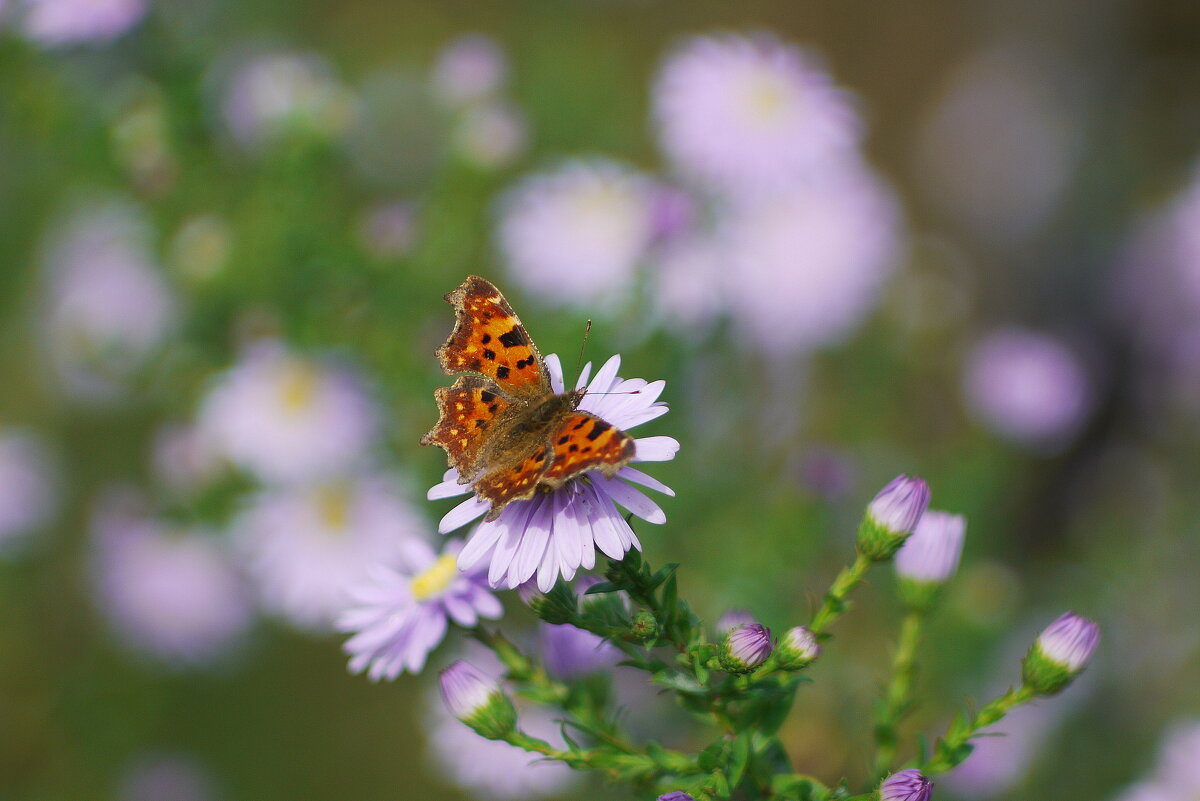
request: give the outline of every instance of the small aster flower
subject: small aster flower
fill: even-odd
[[[565,765],[546,761],[520,748],[501,741],[485,739],[466,727],[440,702],[429,706],[425,722],[429,754],[438,776],[468,790],[475,797],[492,801],[527,801],[558,796],[578,783],[580,775]],[[541,707],[531,706],[520,711],[521,730],[560,748],[567,747],[561,736],[559,723],[551,712]],[[497,665],[492,673],[498,673],[500,669]]]
[[[361,463],[378,429],[378,412],[361,381],[347,369],[289,353],[278,343],[271,342],[254,345],[234,366],[219,377],[203,400],[198,415],[198,427],[216,452],[265,482],[277,484],[308,482],[345,473]]]
[[[439,557],[423,540],[406,540],[402,545],[401,564],[395,569],[381,565],[374,566],[369,581],[349,589],[351,606],[338,617],[337,629],[355,634],[342,647],[351,656],[349,667],[354,674],[366,671],[370,680],[393,679],[405,670],[414,674],[421,671],[428,655],[444,638],[449,620],[463,627],[474,627],[482,618],[497,619],[503,614],[500,602],[487,589],[481,576],[459,572],[456,560],[462,543],[450,543]]]
[[[928,506],[930,494],[928,486],[922,479],[901,474],[887,484],[871,501],[858,533],[858,547],[861,552],[873,559],[880,560],[891,558],[909,536]]]
[[[355,113],[356,99],[334,76],[331,67],[322,57],[310,53],[274,52],[256,54],[238,63],[227,80],[221,105],[226,126],[235,141],[247,150],[257,150],[291,134],[299,133],[328,138],[341,133],[349,124]]]
[[[691,795],[681,791],[675,791],[658,797],[657,801],[695,801]]]
[[[483,34],[466,34],[450,42],[438,55],[431,79],[434,95],[445,105],[457,107],[475,104],[493,97],[504,87],[508,73],[508,62],[497,40]]]
[[[830,77],[806,52],[765,35],[750,37],[732,35],[691,38],[666,58],[653,87],[653,103],[662,149],[681,171],[730,189],[747,185],[772,186],[802,180],[858,148],[861,125],[849,94],[835,87]]]
[[[92,524],[91,559],[97,602],[118,634],[135,649],[181,667],[205,664],[219,658],[239,642],[254,619],[250,597],[220,539],[214,533],[194,530],[173,530],[141,511],[139,498],[129,492],[113,490],[101,501]]]
[[[147,11],[147,0],[24,0],[21,21],[22,30],[28,38],[44,46],[55,47],[92,42],[99,43],[115,39],[138,23]]]
[[[802,352],[844,341],[861,325],[880,299],[884,285],[902,258],[902,225],[899,204],[883,180],[861,161],[847,161],[827,168],[819,180],[808,181],[777,192],[760,193],[738,200],[724,211],[714,232],[721,252],[718,274],[723,305],[743,343],[774,355]]]
[[[211,773],[193,757],[180,753],[159,752],[143,754],[136,759],[124,770],[116,796],[117,801],[213,801],[220,797]]]
[[[785,670],[797,670],[809,664],[819,656],[822,650],[813,632],[804,626],[795,626],[787,631],[776,647],[773,656],[775,663]]]
[[[1046,335],[1021,329],[1001,329],[987,336],[971,349],[964,371],[963,385],[968,407],[976,418],[1000,435],[1019,444],[1050,449],[1062,446],[1084,424],[1093,404],[1093,389],[1087,372],[1077,355],[1061,341]]]
[[[964,516],[928,509],[921,517],[910,536],[895,554],[895,569],[900,581],[901,594],[909,605],[915,608],[926,608],[931,605],[941,585],[950,579],[957,568],[961,554],[966,524]]]
[[[417,517],[386,480],[369,478],[296,489],[267,490],[254,497],[232,524],[232,538],[257,589],[262,606],[304,630],[327,631],[342,612],[351,606],[351,589],[363,586],[375,564],[396,565],[402,557],[405,539],[421,537],[424,528]]]
[[[571,480],[558,489],[539,493],[529,500],[510,503],[497,519],[477,525],[459,557],[459,568],[466,571],[486,561],[490,586],[516,588],[536,575],[539,590],[549,592],[560,576],[569,581],[580,568],[593,568],[596,548],[610,558],[621,559],[630,548],[641,546],[616,504],[649,523],[660,524],[667,518],[658,505],[630,485],[636,484],[673,496],[672,489],[627,464],[611,479],[595,471]],[[588,384],[591,364],[585,366],[575,388],[589,388],[578,408],[596,415],[625,431],[667,413],[668,405],[657,400],[666,382],[618,378],[619,356],[611,357]],[[666,461],[673,458],[680,444],[671,437],[658,436],[635,439],[636,461]],[[473,497],[458,505],[441,519],[438,532],[448,533],[484,515],[490,504]],[[457,472],[451,468],[427,495],[432,500],[466,494],[471,488],[457,483]],[[564,392],[562,369],[556,354],[544,359],[554,392]]]
[[[894,773],[884,780],[880,787],[880,801],[928,801],[932,796],[933,783],[916,769],[906,769]]]
[[[1099,641],[1099,628],[1094,622],[1068,611],[1060,616],[1041,633],[1023,661],[1022,670],[1023,682],[1041,695],[1052,695],[1064,689],[1085,667]]]
[[[647,177],[619,163],[601,159],[571,161],[554,170],[526,177],[502,196],[498,209],[497,243],[509,274],[530,292],[554,301],[613,305],[626,295],[632,284],[636,268],[645,255],[654,235],[654,183]]]
[[[555,678],[570,679],[612,669],[624,657],[620,651],[601,637],[570,624],[554,625],[542,622],[539,627],[539,644],[547,672]]]
[[[486,675],[465,661],[459,659],[443,670],[440,677],[440,687],[446,707],[456,718],[469,726],[482,736],[491,739],[502,739],[514,730],[516,721],[516,710],[496,680]]]
[[[468,162],[485,169],[498,169],[513,163],[525,150],[528,140],[527,124],[524,116],[514,105],[498,102],[490,102],[465,110],[457,119],[452,138],[457,153]]]
[[[110,401],[121,395],[129,379],[146,363],[172,330],[178,300],[153,261],[149,242],[150,230],[140,209],[116,199],[94,204],[75,213],[50,239],[45,260],[48,284],[41,324],[50,362],[55,368],[66,391],[83,400]]]
[[[722,669],[732,673],[749,673],[765,662],[772,652],[771,631],[757,622],[738,625],[727,634],[720,648],[719,659]]]
[[[58,493],[58,480],[49,453],[41,440],[30,432],[17,429],[0,429],[0,555],[6,555],[18,549],[25,537],[46,524],[55,510]]]

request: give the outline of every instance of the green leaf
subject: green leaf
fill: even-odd
[[[589,595],[614,592],[618,591],[622,589],[611,582],[600,582],[588,588],[584,594]]]
[[[651,682],[687,695],[705,695],[709,692],[706,687],[698,682],[692,677],[685,674],[673,671],[665,671],[656,674],[651,678]]]
[[[733,742],[729,757],[728,774],[731,787],[737,787],[744,774],[751,755],[750,732],[743,732]]]

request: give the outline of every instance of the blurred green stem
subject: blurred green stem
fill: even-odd
[[[947,772],[965,760],[972,750],[970,740],[982,729],[999,721],[1012,709],[1034,698],[1037,694],[1031,689],[1023,685],[1009,690],[983,707],[974,716],[958,715],[947,732],[938,742],[933,756],[921,766],[922,772],[928,775]]]
[[[874,776],[876,780],[882,779],[891,769],[898,745],[898,725],[911,707],[913,686],[916,670],[915,658],[923,623],[923,614],[918,611],[909,611],[901,625],[899,638],[893,658],[891,679],[880,708],[875,729],[876,753],[874,765]]]
[[[849,608],[848,595],[861,582],[872,563],[871,559],[859,552],[854,563],[840,572],[824,597],[823,605],[813,618],[809,626],[810,630],[819,637],[827,636],[827,629]]]

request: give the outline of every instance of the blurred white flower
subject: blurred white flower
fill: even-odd
[[[900,211],[888,187],[864,166],[848,162],[837,170],[829,170],[821,180],[798,184],[785,192],[761,194],[736,202],[722,221],[719,234],[724,253],[721,263],[722,294],[736,329],[752,344],[771,353],[802,351],[841,341],[860,325],[880,298],[883,285],[902,256]]]
[[[457,120],[453,136],[457,151],[466,160],[480,167],[491,169],[497,169],[513,163],[526,149],[528,136],[525,117],[513,105],[497,102],[478,105],[463,112]]]
[[[499,44],[490,36],[476,33],[463,35],[446,45],[438,55],[431,77],[432,88],[438,100],[449,106],[465,106],[488,100],[504,87],[508,73],[508,62]]]
[[[969,410],[982,423],[1001,436],[1021,444],[1051,449],[1062,446],[1085,422],[1093,403],[1093,388],[1088,373],[1077,355],[1059,340],[1044,334],[1012,328],[995,331],[977,343],[969,353],[964,369],[963,386]]]
[[[976,53],[954,71],[923,122],[917,145],[917,176],[934,201],[950,217],[970,228],[976,234],[1003,241],[1019,240],[1036,230],[1057,209],[1080,154],[1080,121],[1072,91],[1060,86],[1064,77],[1056,66],[1036,53],[1010,48],[996,48]]]
[[[689,38],[666,58],[653,87],[653,104],[663,150],[682,172],[711,182],[724,191],[792,184],[824,171],[826,165],[856,154],[861,124],[850,95],[834,86],[830,76],[805,52],[765,34],[750,37],[731,35]]]
[[[714,237],[706,232],[676,238],[658,249],[653,261],[653,289],[650,295],[658,309],[670,323],[679,324],[693,331],[708,331],[724,313],[726,296],[723,286],[723,272],[726,267],[725,253]]]
[[[152,451],[152,467],[157,481],[170,490],[177,493],[189,493],[203,488],[218,475],[222,466],[221,459],[213,450],[209,441],[195,426],[184,424],[169,424],[161,427],[155,435]]]
[[[48,356],[66,390],[77,398],[95,401],[110,401],[120,396],[127,382],[161,344],[175,323],[177,299],[154,264],[148,243],[149,230],[138,208],[113,200],[83,208],[52,234],[46,250],[45,263],[48,285],[41,323]]]
[[[16,550],[25,536],[46,524],[53,513],[57,502],[58,481],[50,458],[43,443],[31,432],[10,428],[0,429],[0,556]]]
[[[389,259],[401,257],[408,253],[415,244],[418,233],[417,208],[412,202],[395,201],[379,204],[364,210],[360,218],[358,229],[358,239],[362,247],[374,257],[380,259]]]
[[[26,36],[44,46],[64,46],[87,42],[104,42],[118,37],[139,22],[147,10],[146,0],[18,0],[17,6],[21,21],[21,28]]]
[[[266,490],[253,498],[232,525],[232,538],[254,583],[264,609],[283,618],[299,628],[318,632],[332,631],[335,619],[351,605],[350,590],[367,582],[373,565],[395,566],[403,556],[402,547],[405,539],[426,537],[427,528],[385,478],[368,478],[296,489]]]
[[[220,375],[202,401],[198,416],[198,427],[216,452],[264,481],[276,483],[304,482],[343,474],[363,461],[378,429],[378,412],[358,377],[345,368],[287,352],[278,342],[261,342],[250,348],[233,368]]]
[[[174,529],[148,515],[137,496],[127,490],[111,490],[101,501],[92,519],[91,560],[97,602],[120,637],[136,649],[170,663],[186,666],[211,662],[236,645],[253,620],[249,597],[221,541],[213,532]]]
[[[341,133],[353,119],[357,101],[351,92],[336,79],[329,64],[317,54],[281,51],[258,54],[241,59],[226,78],[221,103],[225,124],[235,140],[246,149],[257,149],[287,134],[304,133],[321,137],[332,137]]]
[[[550,300],[587,304],[590,309],[622,298],[631,286],[636,269],[653,237],[652,207],[654,184],[650,179],[624,165],[601,159],[571,161],[552,171],[528,176],[503,195],[499,209],[498,244],[508,272],[527,290]]]

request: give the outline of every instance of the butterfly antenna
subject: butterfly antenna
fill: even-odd
[[[589,317],[586,322],[582,345],[579,354],[574,374],[578,376],[581,368],[583,359],[592,325],[592,321]]]

